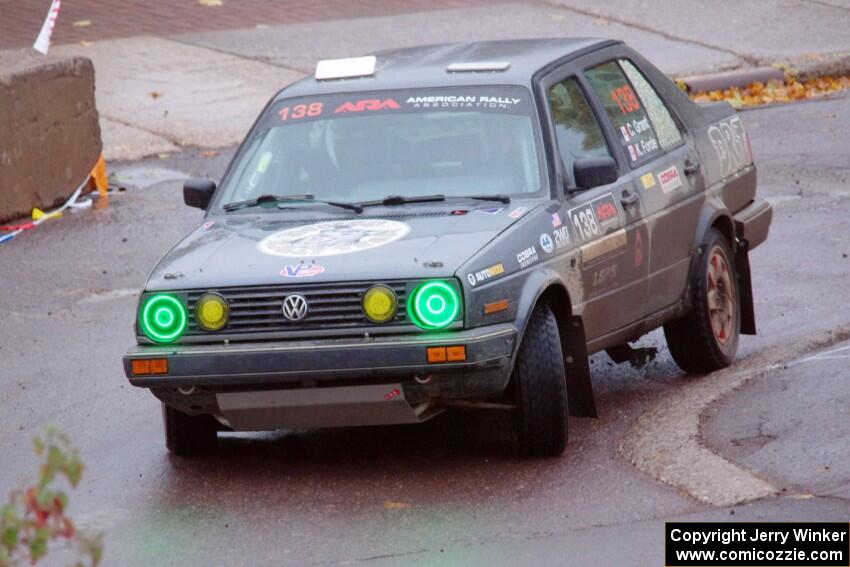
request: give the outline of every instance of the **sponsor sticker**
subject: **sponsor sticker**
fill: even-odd
[[[638,157],[634,146],[630,144],[627,147],[630,158],[632,162],[637,161]]]
[[[562,220],[560,214],[556,212],[552,214],[551,219],[552,226],[555,228],[560,227],[562,224]]]
[[[554,244],[552,238],[546,233],[542,233],[539,238],[540,245],[544,252],[548,253],[552,253],[554,249]]]
[[[648,190],[656,186],[655,178],[653,173],[649,172],[641,176],[640,179],[644,189]]]
[[[517,219],[521,217],[528,209],[527,207],[516,207],[516,208],[509,212],[508,215],[510,218]]]
[[[677,167],[675,165],[658,173],[658,180],[662,190],[665,194],[673,191],[683,186]]]
[[[355,219],[314,223],[284,230],[266,237],[257,245],[260,252],[271,255],[287,257],[301,257],[312,258],[354,253],[382,246],[402,238],[410,232],[410,226],[403,222],[381,219]]]
[[[467,274],[467,279],[472,287],[474,287],[479,283],[492,279],[504,274],[505,269],[502,263],[498,263],[481,270]]]
[[[394,388],[388,392],[384,395],[384,400],[389,401],[401,395],[401,391],[397,388]]]
[[[622,229],[584,246],[582,249],[582,257],[583,263],[588,264],[613,252],[615,252],[625,247],[627,242],[626,230]]]
[[[476,212],[493,215],[497,214],[503,210],[503,207],[484,207],[486,208],[482,208],[476,209]]]
[[[638,268],[642,266],[644,259],[643,243],[643,239],[642,232],[638,230],[635,236],[635,244],[634,267]]]
[[[500,108],[502,109],[514,107],[520,103],[522,99],[518,97],[507,97],[480,95],[437,95],[435,96],[416,96],[406,99],[406,104],[416,108],[487,108],[491,109]]]
[[[536,247],[532,246],[525,249],[517,254],[517,260],[519,264],[520,268],[525,268],[535,263],[539,260],[538,251],[537,253]]]
[[[562,226],[554,231],[555,243],[556,248],[560,249],[570,243],[570,236],[568,226]]]
[[[592,276],[592,287],[597,288],[602,287],[614,282],[616,280],[618,271],[618,264],[613,264],[599,268]]]
[[[201,229],[202,231],[206,231],[210,228],[216,224],[216,221],[207,221],[201,225]]]
[[[311,277],[318,275],[324,272],[325,268],[320,265],[312,263],[307,264],[301,263],[303,264],[287,265],[281,270],[280,275],[284,277],[294,278]]]

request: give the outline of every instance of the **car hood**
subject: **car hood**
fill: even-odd
[[[463,263],[506,228],[528,214],[532,206],[506,205],[463,209],[434,209],[390,215],[365,215],[294,220],[273,218],[269,214],[220,216],[210,217],[192,231],[163,257],[149,277],[146,290],[170,290],[296,283],[311,283],[452,276]]]

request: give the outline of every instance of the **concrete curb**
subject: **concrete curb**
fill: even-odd
[[[783,70],[773,67],[758,67],[711,74],[685,77],[677,80],[685,85],[689,93],[703,92],[727,89],[734,86],[740,88],[756,81],[764,83],[771,81],[784,81],[785,75]]]
[[[716,506],[729,506],[778,494],[778,490],[754,471],[747,470],[714,453],[701,442],[701,425],[704,416],[710,407],[747,383],[814,351],[846,340],[850,335],[850,325],[846,325],[834,331],[818,335],[805,342],[794,345],[788,362],[776,363],[778,353],[788,353],[788,344],[776,347],[758,357],[747,369],[717,372],[689,382],[667,394],[639,418],[622,440],[619,447],[620,453],[638,469],[702,502]]]
[[[786,73],[791,75],[802,81],[808,80],[824,76],[850,75],[850,52],[828,54],[813,53],[804,57],[787,60],[763,61],[761,66],[722,72],[680,77],[677,81],[684,84],[690,93],[718,90],[724,90],[734,86],[741,88],[755,81],[766,82],[772,80],[783,81]]]

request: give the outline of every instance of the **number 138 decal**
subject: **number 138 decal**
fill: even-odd
[[[618,228],[620,224],[620,216],[612,195],[608,194],[583,205],[570,210],[568,214],[581,242],[591,240],[601,236],[611,228]]]

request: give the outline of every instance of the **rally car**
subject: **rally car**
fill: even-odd
[[[201,223],[169,251],[150,274],[138,303],[135,346],[123,359],[129,383],[149,389],[163,404],[167,448],[178,455],[214,449],[218,432],[422,422],[451,407],[500,408],[515,421],[519,449],[529,456],[562,454],[568,437],[567,415],[596,415],[587,356],[605,349],[617,362],[638,362],[645,355],[628,344],[662,325],[673,359],[687,372],[706,373],[731,364],[741,335],[756,333],[748,253],[767,238],[773,209],[756,195],[756,171],[743,122],[726,103],[697,106],[653,65],[621,42],[598,39],[551,39],[426,46],[318,63],[315,74],[281,90],[265,107],[218,184],[194,179],[184,185],[185,204],[207,211]]]

